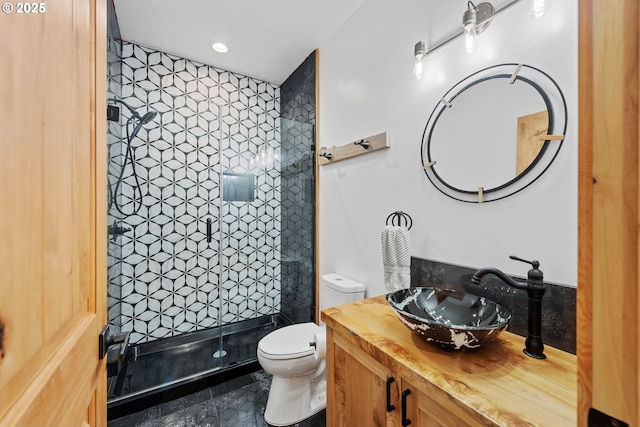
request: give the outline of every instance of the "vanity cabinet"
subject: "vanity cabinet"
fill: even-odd
[[[461,351],[447,351],[427,342],[402,324],[382,296],[327,309],[322,312],[322,320],[326,323],[327,389],[327,427],[385,426],[389,427],[514,426],[519,425],[547,427],[576,426],[577,406],[576,356],[547,346],[545,360],[532,359],[523,354],[524,338],[504,331],[496,340],[477,350]]]
[[[397,426],[446,427],[455,426],[460,427],[481,425],[470,419],[462,419],[437,402],[421,389],[379,362],[341,336],[329,332],[327,342],[332,342],[330,360],[327,360],[328,371],[327,426],[342,427],[364,426],[387,427]]]
[[[402,380],[388,368],[377,362],[361,350],[355,347],[339,336],[332,338],[331,362],[326,361],[333,366],[331,378],[333,387],[328,396],[328,402],[332,402],[334,411],[327,411],[327,426],[345,427],[369,424],[376,427],[389,426],[402,426],[400,411],[404,408],[409,419],[413,416],[414,404],[405,397],[403,405],[400,401],[401,392],[403,385]]]

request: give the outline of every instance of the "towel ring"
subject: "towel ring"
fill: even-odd
[[[409,231],[412,226],[412,219],[410,215],[404,212],[400,211],[395,211],[388,216],[386,220],[386,225],[401,226],[406,226]]]

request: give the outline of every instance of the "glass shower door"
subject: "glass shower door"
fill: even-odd
[[[256,359],[257,343],[262,336],[274,329],[274,316],[280,309],[280,249],[281,245],[280,208],[280,162],[278,158],[280,149],[279,120],[273,111],[260,114],[261,125],[250,114],[242,114],[243,104],[229,105],[221,124],[222,130],[221,162],[222,166],[222,192],[220,214],[221,237],[220,246],[220,296],[221,302],[220,323],[222,335],[221,350],[226,354],[221,364],[226,367]]]
[[[120,214],[110,203],[112,195],[108,193],[107,231],[108,235],[107,262],[107,320],[113,332],[119,332],[121,327],[121,273],[122,241],[118,236],[116,227],[121,223],[122,218]],[[107,62],[107,99],[121,99],[121,53],[122,49],[119,30],[112,5],[108,6]],[[107,141],[108,159],[107,170],[109,183],[116,178],[123,161],[121,148],[122,128],[118,121],[107,121]]]
[[[256,359],[257,342],[265,335],[280,326],[313,320],[315,289],[315,189],[314,130],[312,125],[275,117],[273,129],[253,138],[246,138],[242,132],[235,134],[223,124],[222,189],[220,225],[221,229],[220,252],[220,296],[222,300],[220,318],[222,334],[223,368]]]
[[[221,368],[221,359],[214,357],[220,338],[219,319],[220,315],[219,280],[219,198],[220,190],[219,119],[217,105],[208,103],[195,107],[199,112],[196,117],[191,104],[176,111],[171,107],[185,100],[159,89],[160,93],[138,91],[123,100],[131,105],[137,105],[136,97],[146,96],[158,100],[147,107],[139,108],[141,117],[148,111],[159,112],[153,121],[145,123],[136,136],[129,141],[133,155],[123,174],[117,197],[124,199],[122,224],[131,230],[122,238],[122,253],[120,266],[121,322],[123,330],[130,331],[130,348],[114,393],[110,395],[110,405],[114,406],[140,396],[150,395],[200,378]],[[126,50],[123,73],[126,79],[131,71],[127,64],[127,54],[134,58],[138,56]],[[149,54],[148,61],[156,61],[155,54]],[[132,178],[133,167],[137,172],[137,179]],[[173,77],[189,78],[185,73]],[[140,209],[130,209],[133,203]],[[128,141],[119,141],[122,147]]]

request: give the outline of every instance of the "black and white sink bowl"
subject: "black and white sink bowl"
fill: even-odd
[[[510,323],[512,316],[510,312],[503,307],[485,298],[460,291],[421,287],[401,290],[387,294],[387,300],[401,321],[412,330],[423,336],[427,342],[435,343],[448,350],[457,350],[478,348],[495,339]]]

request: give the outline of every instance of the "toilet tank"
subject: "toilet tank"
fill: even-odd
[[[365,291],[365,285],[352,279],[347,278],[336,273],[331,273],[321,276],[320,297],[320,310],[327,308],[336,306],[350,302],[363,299]]]

